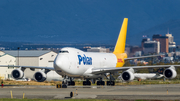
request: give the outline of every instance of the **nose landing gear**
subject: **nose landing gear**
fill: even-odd
[[[66,80],[63,80],[62,84],[62,88],[67,88],[67,84],[68,85]]]
[[[71,77],[69,79],[68,76],[64,76],[64,78],[62,84],[62,88],[67,88],[67,86],[75,86],[75,83]],[[67,80],[70,79],[69,81]]]

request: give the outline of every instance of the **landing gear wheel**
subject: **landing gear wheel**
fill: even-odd
[[[103,81],[97,81],[97,85],[105,85],[105,82]]]
[[[110,81],[107,81],[106,84],[108,87],[110,85]]]
[[[115,84],[115,82],[113,81],[107,81],[107,86],[114,86]]]
[[[97,81],[97,85],[100,85],[100,81]]]
[[[90,80],[89,82],[88,80],[87,85],[89,85],[90,87],[91,84]]]
[[[66,84],[62,84],[62,88],[67,88],[67,85]]]
[[[83,86],[86,85],[86,81],[83,81]]]
[[[75,82],[73,80],[72,85],[75,86]]]
[[[75,82],[73,81],[69,81],[68,84],[70,86],[75,86]]]
[[[88,81],[83,81],[83,85],[89,85],[90,87],[91,83],[88,79]]]

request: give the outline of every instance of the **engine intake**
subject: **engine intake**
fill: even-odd
[[[39,82],[44,82],[46,80],[47,76],[44,72],[40,71],[36,72],[34,75],[34,79]]]
[[[24,75],[24,72],[20,69],[14,69],[11,73],[12,77],[17,80],[18,79],[22,79]]]
[[[177,72],[176,72],[175,68],[170,67],[170,68],[165,69],[163,73],[163,74],[166,78],[171,79],[175,78],[177,76]]]
[[[135,78],[133,72],[126,70],[128,71],[124,71],[121,76],[123,80],[127,82],[130,81],[131,81]]]

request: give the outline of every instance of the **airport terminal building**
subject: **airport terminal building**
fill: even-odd
[[[0,77],[1,75],[3,79],[11,79],[11,71],[14,69],[12,65],[29,66],[47,67],[53,67],[54,59],[55,59],[57,55],[58,54],[54,52],[49,50],[18,50],[20,51],[16,50],[6,50],[4,51],[0,51],[0,61],[1,65],[9,65],[12,67],[1,67],[0,73]],[[39,71],[40,70],[36,70],[34,71],[27,68],[24,73],[25,73],[25,76],[32,77],[33,79],[33,76],[35,72],[35,71]]]
[[[0,65],[9,65],[9,67],[0,67],[0,79],[11,79],[11,73],[14,68],[14,67],[11,66],[16,65],[16,58],[15,57],[5,53],[1,51],[0,52]]]
[[[16,57],[16,65],[27,66],[36,66],[47,67],[51,67],[53,66],[53,62],[57,54],[58,53],[52,52],[54,51],[44,50],[19,50],[19,51],[17,50],[13,51],[9,50],[7,51],[3,51],[3,52],[12,56]]]

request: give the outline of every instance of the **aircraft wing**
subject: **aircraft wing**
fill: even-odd
[[[124,60],[129,60],[138,59],[145,58],[156,57],[164,55],[165,54],[160,54],[162,55],[152,55],[146,56],[134,57],[125,58]]]
[[[43,69],[54,70],[54,67],[44,67],[32,66],[20,66],[8,65],[0,65],[0,67],[19,67],[24,68],[37,69]]]
[[[99,68],[92,68],[92,74],[98,74],[110,72],[118,71],[122,71],[130,69],[130,68],[135,69],[139,69],[152,68],[167,68],[172,66],[176,67],[180,67],[180,65],[153,65],[151,66],[138,66],[124,67],[113,67]]]

